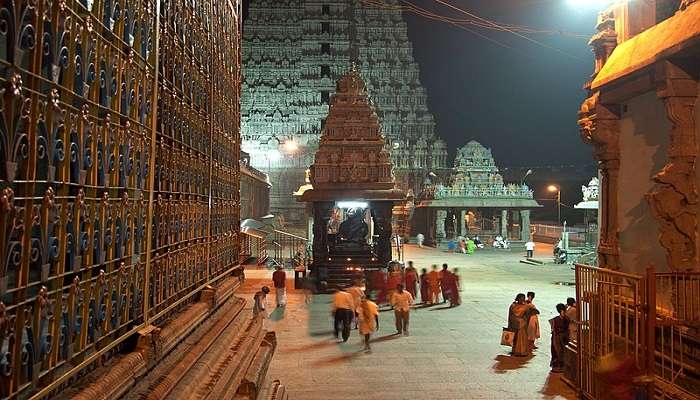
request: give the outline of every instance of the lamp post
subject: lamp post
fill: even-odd
[[[533,171],[532,169],[528,169],[526,173],[524,175],[521,180],[520,185],[523,186],[526,178],[533,173]]]
[[[557,206],[558,224],[561,224],[561,192],[559,187],[555,185],[549,185],[547,189],[548,189],[549,192],[556,192],[557,194],[556,200]]]

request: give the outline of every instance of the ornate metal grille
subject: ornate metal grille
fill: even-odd
[[[137,329],[167,313],[236,267],[238,260],[240,40],[239,1],[133,0],[6,0],[0,6],[0,191],[0,397],[26,396],[42,386],[55,386],[121,343]]]

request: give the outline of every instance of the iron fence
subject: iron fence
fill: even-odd
[[[241,246],[240,255],[240,261],[242,263],[250,259],[255,259],[256,264],[263,264],[267,259],[267,246],[265,237],[251,234],[249,233],[242,233],[240,245]]]
[[[694,351],[700,343],[697,333],[700,322],[700,273],[683,272],[657,273],[650,266],[644,275],[627,274],[607,269],[576,264],[576,286],[579,318],[577,351],[578,365],[577,387],[584,398],[596,399],[600,397],[598,382],[595,373],[595,368],[601,357],[614,351],[633,358],[637,366],[646,379],[642,380],[648,398],[671,399],[697,398],[700,394],[700,388],[696,385],[700,374],[696,366],[697,356]]]
[[[116,351],[136,330],[192,299],[198,290],[234,268],[238,261],[238,175],[240,71],[239,3],[183,0],[47,1],[7,0],[0,5],[0,192],[0,367],[0,394],[3,398],[42,397],[54,392],[71,377]]]
[[[697,332],[700,327],[700,272],[656,273],[657,296],[655,301],[657,312],[656,333],[657,337],[656,356],[656,375],[659,391],[665,399],[682,398],[682,395],[700,397],[700,387],[696,384],[700,378],[700,371],[697,366],[699,357],[695,353],[700,346],[700,336]]]
[[[310,250],[308,244],[308,239],[300,236],[276,229],[267,237],[268,250],[268,254],[272,254],[273,263],[289,268],[297,268],[301,267],[305,268],[311,261]]]

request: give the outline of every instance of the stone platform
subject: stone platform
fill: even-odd
[[[574,295],[574,275],[569,266],[549,264],[534,266],[519,263],[522,251],[483,249],[472,255],[450,254],[433,249],[407,246],[405,260],[413,260],[419,269],[446,262],[452,267],[459,267],[462,280],[462,306],[450,309],[440,305],[414,310],[411,316],[410,337],[395,337],[392,311],[381,312],[379,332],[374,335],[373,353],[362,353],[359,334],[354,330],[348,343],[337,344],[331,336],[330,295],[315,296],[307,306],[301,292],[290,290],[289,303],[285,309],[274,309],[274,290],[269,298],[271,314],[265,322],[265,329],[277,331],[278,347],[267,375],[267,380],[279,379],[286,387],[290,399],[304,400],[325,399],[359,400],[378,399],[574,399],[576,394],[560,380],[560,375],[549,373],[549,328],[547,320],[555,315],[554,305]],[[530,290],[537,292],[536,302],[541,312],[542,337],[535,355],[525,359],[509,357],[507,348],[499,345],[501,329],[506,323],[507,308],[517,293]],[[246,271],[247,281],[241,292],[251,293],[262,284],[269,284],[269,270]],[[551,247],[539,246],[541,251],[535,256],[543,260],[551,259]],[[288,288],[294,286],[289,272]]]

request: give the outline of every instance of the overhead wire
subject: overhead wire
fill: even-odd
[[[557,48],[536,40],[512,30],[513,29],[503,28],[507,31],[517,36],[529,41],[533,43],[558,52],[562,54],[577,60],[584,61],[579,57],[577,57]],[[500,26],[493,21],[483,18],[470,12],[446,2],[447,1],[441,0],[432,0],[452,9],[496,27]]]
[[[507,32],[529,41],[535,44],[560,53],[576,60],[581,60],[581,59],[562,50],[529,37],[525,34],[559,34],[567,36],[580,37],[585,37],[587,36],[559,30],[550,30],[534,28],[521,25],[507,24],[496,22],[482,17],[453,5],[442,0],[432,0],[459,13],[466,14],[468,18],[456,18],[436,13],[421,7],[407,0],[398,0],[400,4],[391,4],[387,3],[383,0],[360,0],[360,2],[371,6],[386,9],[398,10],[412,13],[434,21],[443,22],[467,31],[482,38],[498,45],[515,51],[521,54],[523,53],[510,46],[485,35],[473,29],[466,28],[465,24],[473,27],[496,31]]]
[[[429,19],[441,22],[445,22],[455,27],[466,31],[482,38],[499,46],[513,51],[525,57],[530,57],[529,55],[515,48],[483,34],[479,32],[454,22],[440,18],[439,15],[428,12],[428,11],[414,5],[411,5],[411,7],[399,6],[385,3],[380,0],[360,0],[361,3],[376,6],[379,8],[413,12],[414,13]]]
[[[434,19],[438,19],[444,22],[452,22],[460,24],[467,24],[491,30],[504,31],[513,30],[521,33],[544,34],[556,34],[565,36],[569,36],[581,38],[586,38],[590,35],[579,34],[567,31],[537,28],[521,25],[510,24],[491,21],[487,22],[481,21],[472,17],[468,18],[459,18],[438,14],[420,7],[407,0],[398,0],[407,5],[404,6],[389,4],[381,0],[359,0],[364,3],[369,3],[383,8],[414,12],[418,9],[421,10],[421,13],[428,14]]]

